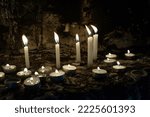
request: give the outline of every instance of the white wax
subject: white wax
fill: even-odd
[[[25,58],[25,62],[26,68],[30,68],[29,53],[28,46],[25,46],[24,49]]]
[[[102,69],[93,69],[92,72],[96,74],[106,74],[108,72],[106,70]]]
[[[76,67],[72,65],[64,65],[63,68],[64,71],[71,71],[76,70]]]
[[[17,71],[16,70],[16,66],[14,65],[5,64],[7,65],[3,66],[2,67],[4,72],[8,73],[13,72]]]
[[[118,70],[121,69],[126,69],[126,66],[120,65],[114,65],[113,68]]]
[[[125,56],[128,57],[134,57],[136,55],[132,53],[125,53]]]
[[[88,51],[87,64],[88,67],[92,66],[93,62],[93,37],[89,36],[91,37],[88,37],[88,48],[87,46]]]
[[[93,59],[96,60],[97,59],[98,47],[98,34],[94,34],[93,37]]]
[[[112,59],[112,58],[116,58],[118,56],[116,54],[112,54],[110,53],[106,55],[106,57]]]
[[[81,62],[81,57],[80,46],[80,42],[76,42],[76,62],[80,62],[79,63]]]
[[[54,45],[56,46],[55,47],[56,59],[56,68],[58,68],[59,70],[60,66],[60,47],[58,43]]]
[[[113,63],[117,61],[114,59],[105,59],[104,62],[107,63]]]
[[[4,72],[0,72],[0,78],[4,78],[5,77],[5,73]]]
[[[40,79],[37,77],[29,77],[31,78],[27,78],[24,82],[25,85],[28,86],[33,86],[40,83]]]
[[[56,72],[57,71],[50,73],[51,78],[52,77],[57,77],[65,75],[65,74],[66,73],[61,70],[58,71]]]
[[[38,72],[44,74],[44,73],[48,74],[52,71],[52,67],[46,66],[47,67],[42,66],[42,67],[38,69]]]
[[[17,76],[22,77],[26,77],[30,76],[32,72],[30,70],[26,69],[23,70],[18,72],[17,71]]]

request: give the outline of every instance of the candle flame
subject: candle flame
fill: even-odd
[[[8,67],[11,65],[7,64],[5,65]]]
[[[91,25],[91,26],[94,31],[94,33],[97,33],[98,31],[97,27],[93,25]]]
[[[36,75],[36,76],[40,74],[36,71],[35,71],[34,75]]]
[[[100,67],[97,67],[97,70],[100,70]]]
[[[54,38],[56,43],[59,43],[59,37],[57,33],[55,31],[54,34]]]
[[[22,39],[25,46],[28,44],[28,40],[26,36],[24,35],[22,35]]]
[[[90,36],[91,34],[91,32],[89,28],[85,25],[87,31]]]
[[[127,50],[128,55],[130,52],[130,50]]]
[[[117,65],[120,65],[120,63],[121,62],[117,61]]]
[[[24,68],[24,72],[28,72],[28,69],[26,68]]]
[[[59,73],[59,72],[56,68],[55,73]]]
[[[45,69],[44,65],[43,67],[42,65],[41,69]]]
[[[80,35],[76,34],[76,41],[79,41],[79,36]]]

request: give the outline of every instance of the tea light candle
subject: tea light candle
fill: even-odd
[[[34,87],[40,84],[40,79],[37,77],[29,77],[31,78],[28,78],[24,81],[24,85],[28,87]]]
[[[2,82],[3,81],[5,77],[5,73],[4,72],[0,72],[0,82]]]
[[[68,64],[69,65],[65,65],[64,64],[63,69],[68,75],[74,75],[76,70],[76,67],[72,65]]]
[[[103,69],[100,69],[100,67],[97,67],[97,69],[93,69],[92,71],[93,75],[93,79],[94,78],[98,80],[103,79],[101,78],[106,78],[107,74],[107,71]]]
[[[91,24],[92,29],[93,29],[95,34],[93,36],[93,59],[96,60],[97,59],[98,47],[98,33],[97,35],[98,30],[96,26],[92,25]]]
[[[117,55],[116,54],[112,54],[110,53],[106,55],[106,57],[112,59],[117,57]]]
[[[26,68],[23,69],[25,70],[17,72],[17,76],[22,77],[24,77],[25,78],[30,76],[32,72]]]
[[[69,65],[64,65],[63,68],[63,70],[67,72],[68,71],[75,71],[76,69],[76,67],[72,65],[68,64]]]
[[[2,67],[4,72],[7,73],[12,73],[16,71],[16,66],[14,65],[5,64],[7,65],[3,66]]]
[[[135,54],[131,53],[130,50],[127,50],[127,54],[126,52],[125,55],[126,57],[130,57],[131,58],[135,56]]]
[[[60,51],[59,38],[58,34],[55,32],[54,33],[54,37],[56,44],[55,43],[55,47],[56,61],[56,68],[59,69],[60,67]]]
[[[5,77],[5,73],[4,72],[0,72],[0,79]]]
[[[28,44],[28,40],[26,36],[24,35],[22,35],[22,39],[25,46],[24,47],[25,61],[26,68],[30,68],[29,54]]]
[[[116,62],[116,59],[112,59],[108,58],[103,61],[106,63],[112,63]]]
[[[120,63],[121,62],[117,61],[117,65],[115,65],[114,64],[113,69],[120,70],[122,70],[126,69],[126,66],[120,65]]]
[[[52,71],[52,67],[46,66],[47,67],[43,66],[42,67],[38,69],[38,72],[41,74],[48,74]]]
[[[87,53],[88,51],[87,55],[88,53],[87,58],[87,66],[90,67],[93,65],[93,37],[91,36],[91,32],[89,28],[85,25],[87,31],[89,35],[88,39],[87,40],[88,45],[87,46]]]
[[[50,78],[51,76],[52,81],[57,82],[62,82],[64,79],[65,72],[64,72],[61,70],[58,71],[56,68],[55,72],[50,73]]]

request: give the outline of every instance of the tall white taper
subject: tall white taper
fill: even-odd
[[[28,42],[28,40],[26,36],[24,35],[22,35],[22,39],[25,46],[24,47],[25,63],[26,67],[26,68],[30,68],[30,64],[29,55]]]
[[[59,69],[60,67],[60,47],[58,43],[54,45],[56,46],[55,47],[56,59],[56,68]]]
[[[81,61],[81,56],[80,47],[79,36],[80,35],[76,34],[76,62],[80,63]]]

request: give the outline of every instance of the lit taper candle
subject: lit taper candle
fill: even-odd
[[[97,59],[98,47],[98,33],[97,35],[98,30],[97,27],[96,27],[93,25],[91,25],[92,29],[93,29],[95,34],[93,36],[93,59],[96,60]]]
[[[58,34],[55,32],[54,33],[54,37],[56,44],[55,43],[55,47],[56,61],[56,68],[59,69],[60,67],[60,51],[59,38]]]
[[[80,47],[79,36],[80,35],[76,34],[76,62],[80,62],[79,63],[81,62],[81,56]]]
[[[87,31],[89,35],[87,41],[88,44],[87,49],[88,52],[87,55],[88,53],[87,58],[87,66],[90,67],[92,66],[93,62],[93,37],[91,36],[91,32],[89,28],[85,25]]]
[[[24,35],[22,35],[22,39],[24,44],[24,50],[25,58],[25,62],[26,68],[30,68],[29,54],[28,44],[28,40],[26,36]]]

